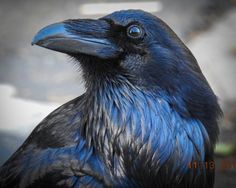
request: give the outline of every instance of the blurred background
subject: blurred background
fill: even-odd
[[[204,74],[218,97],[221,105],[225,114],[224,118],[220,123],[221,133],[219,143],[216,149],[216,188],[226,187],[231,188],[236,187],[236,66],[236,0],[168,0],[148,1],[120,0],[116,1],[94,0],[0,0],[0,114],[0,165],[14,152],[29,134],[36,125],[48,114],[57,107],[83,93],[84,89],[78,69],[69,58],[62,54],[34,46],[33,48],[30,43],[35,33],[44,26],[56,22],[71,18],[97,18],[116,10],[127,9],[142,9],[150,12],[156,15],[162,19],[175,31],[191,50],[195,56]]]

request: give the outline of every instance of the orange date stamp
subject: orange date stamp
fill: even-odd
[[[189,163],[188,166],[189,169],[208,169],[212,170],[210,169],[215,169],[215,162],[213,161],[193,161]]]
[[[223,170],[236,169],[236,162],[231,160],[221,160],[219,163],[215,163],[215,161],[193,161],[188,164],[188,168],[191,169],[205,169],[212,170],[216,168],[216,167],[221,170]]]

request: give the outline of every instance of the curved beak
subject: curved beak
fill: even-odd
[[[80,19],[82,20],[69,20],[64,22],[58,23],[53,24],[45,27],[38,32],[34,37],[31,44],[33,45],[35,44],[40,46],[46,48],[56,51],[69,54],[71,55],[76,54],[85,54],[105,59],[110,58],[114,58],[118,56],[123,50],[117,46],[107,35],[110,27],[106,21],[102,20],[86,20]]]

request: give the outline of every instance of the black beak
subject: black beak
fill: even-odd
[[[45,27],[38,32],[33,39],[32,44],[33,45],[35,44],[49,49],[72,55],[75,54],[85,54],[98,57],[104,59],[117,57],[123,50],[117,46],[109,37],[108,32],[109,34],[110,25],[106,21],[102,20],[86,20],[80,19],[82,20],[69,20],[64,22],[58,23],[53,24]]]

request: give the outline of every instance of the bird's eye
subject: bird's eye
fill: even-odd
[[[127,31],[127,35],[131,38],[137,39],[141,37],[143,33],[143,31],[141,27],[137,25],[132,25],[128,27]]]

